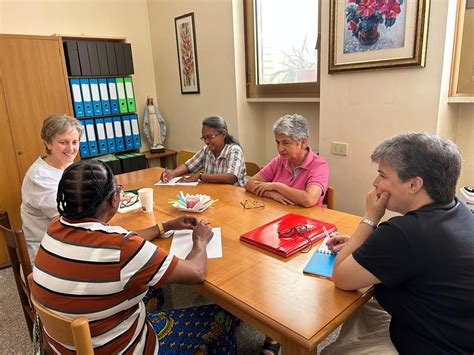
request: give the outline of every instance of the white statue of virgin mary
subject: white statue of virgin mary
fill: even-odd
[[[153,99],[150,97],[148,97],[146,106],[144,112],[144,119],[143,121],[144,125],[143,129],[147,140],[151,147],[150,152],[153,153],[157,153],[164,152],[165,148],[163,144],[165,139],[166,133],[167,128],[164,120],[157,108],[153,104]]]

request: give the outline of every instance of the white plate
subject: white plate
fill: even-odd
[[[176,203],[175,202],[172,206],[177,209],[184,212],[197,213],[201,213],[210,207],[211,207],[211,204],[207,204],[204,208],[198,210],[196,209],[186,208]]]

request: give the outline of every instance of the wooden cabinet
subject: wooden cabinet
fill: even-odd
[[[20,209],[21,199],[21,185],[23,177],[31,164],[39,156],[45,154],[44,147],[41,137],[41,129],[44,118],[54,113],[66,113],[72,116],[68,82],[61,38],[59,37],[12,35],[0,35],[0,129],[2,140],[0,147],[0,208],[8,211],[11,223],[13,228],[21,227]],[[5,266],[9,263],[3,242],[0,246],[0,267]]]

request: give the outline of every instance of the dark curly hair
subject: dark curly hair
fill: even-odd
[[[83,160],[73,164],[66,168],[59,183],[57,197],[57,207],[60,215],[69,219],[77,220],[86,217],[91,217],[95,216],[98,208],[103,201],[116,191],[117,185],[112,170],[107,165],[100,161],[96,160]]]

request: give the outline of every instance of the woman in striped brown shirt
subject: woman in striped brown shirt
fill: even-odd
[[[164,230],[193,229],[193,247],[186,259],[179,259],[148,241],[160,237],[160,228],[155,226],[135,232],[130,232],[119,226],[111,226],[106,223],[115,215],[120,202],[120,190],[109,167],[99,161],[85,160],[73,164],[66,169],[59,183],[57,199],[59,216],[52,221],[42,242],[35,261],[33,294],[39,302],[49,309],[69,317],[83,315],[89,319],[95,354],[125,353],[143,353],[147,354],[168,353],[191,354],[205,344],[211,353],[235,353],[234,317],[215,305],[147,314],[142,300],[150,287],[158,287],[167,283],[195,284],[204,281],[207,265],[206,246],[213,234],[209,227],[190,216],[182,216],[163,224]],[[73,353],[74,349],[68,348],[49,337],[49,344],[60,353]]]

